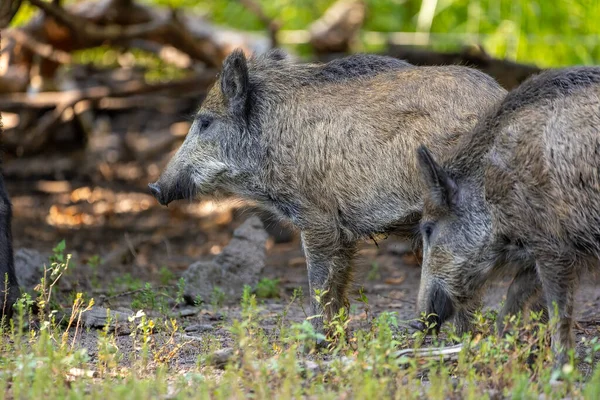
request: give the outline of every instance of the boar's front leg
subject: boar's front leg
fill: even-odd
[[[324,333],[324,320],[330,321],[339,311],[343,307],[348,305],[346,294],[352,276],[352,259],[356,251],[356,243],[336,239],[334,235],[326,235],[308,231],[302,231],[302,241],[307,263],[312,315],[311,321],[317,333]],[[318,290],[319,300],[315,295]]]
[[[455,329],[458,336],[462,336],[466,333],[473,334],[473,321],[474,315],[477,310],[481,309],[483,303],[481,293],[476,293],[471,301],[468,305],[464,305],[461,309],[457,311],[454,320]]]
[[[2,176],[0,174],[0,320],[5,316],[5,321],[12,316],[12,306],[18,297],[19,293],[18,284],[14,268],[14,266],[11,227],[12,211],[11,203],[5,188]]]
[[[574,305],[574,293],[577,282],[576,268],[578,267],[577,262],[569,257],[563,257],[559,254],[548,254],[547,250],[541,254],[536,254],[537,271],[542,284],[551,326],[551,344],[555,359],[554,365],[555,369],[561,369],[563,365],[569,361],[568,353],[574,346],[574,339],[572,330]]]
[[[496,320],[497,333],[501,336],[505,334],[509,327],[506,317],[512,315],[516,315],[523,310],[527,304],[531,305],[530,309],[535,312],[543,311],[542,320],[547,320],[547,310],[542,298],[542,285],[534,264],[527,264],[517,273],[508,289],[506,301]]]

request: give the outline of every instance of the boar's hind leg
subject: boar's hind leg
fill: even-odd
[[[531,304],[531,310],[535,312],[543,311],[542,320],[547,320],[546,307],[541,298],[542,290],[542,285],[534,265],[528,264],[523,267],[516,275],[508,289],[506,301],[496,320],[497,331],[499,335],[505,334],[509,327],[506,317],[516,315],[523,310],[527,304]]]
[[[347,306],[346,291],[351,280],[352,270],[352,259],[356,250],[356,242],[346,243],[335,241],[324,243],[324,235],[316,235],[309,232],[302,232],[302,240],[307,262],[312,316],[311,322],[317,332],[324,333],[324,320],[330,321],[333,316],[337,314],[342,307]],[[321,292],[319,301],[315,296],[316,289]]]
[[[546,252],[540,256],[536,255],[537,268],[540,279],[541,280],[551,325],[551,333],[552,349],[555,356],[555,367],[559,369],[569,361],[568,356],[568,351],[574,347],[574,339],[572,331],[574,303],[574,294],[577,283],[576,266],[574,260],[567,257],[561,257],[560,255],[550,254]]]
[[[12,316],[12,307],[18,296],[18,285],[14,269],[11,227],[12,211],[11,204],[5,188],[3,179],[0,174],[0,318],[5,317],[5,321]]]

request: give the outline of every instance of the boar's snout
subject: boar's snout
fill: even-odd
[[[170,203],[174,201],[179,200],[186,198],[182,189],[181,185],[177,184],[174,188],[166,189],[158,182],[150,183],[148,186],[152,195],[154,196],[161,205],[166,206]]]
[[[439,332],[442,324],[454,316],[455,310],[451,296],[447,292],[439,281],[434,280],[430,281],[430,285],[422,285],[419,296],[420,310],[425,311],[426,317],[426,321],[418,320],[414,320],[409,325],[414,329],[425,332]]]
[[[454,307],[451,298],[439,282],[434,282],[429,297],[429,303],[427,309],[427,316],[430,327],[435,324],[432,328],[435,332],[440,330],[442,324],[454,315]]]
[[[161,205],[167,205],[168,203],[164,197],[165,197],[159,186],[157,182],[153,183],[149,183],[148,186],[152,195],[153,195]]]
[[[150,192],[158,202],[162,204],[162,200],[161,198],[162,194],[160,190],[160,186],[155,182],[156,183],[149,183],[148,186],[149,190],[150,188]]]

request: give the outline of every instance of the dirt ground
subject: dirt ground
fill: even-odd
[[[131,297],[117,295],[128,290],[127,286],[114,284],[127,275],[160,286],[161,268],[165,267],[179,277],[189,264],[200,259],[209,258],[218,253],[229,240],[234,229],[255,211],[237,202],[179,202],[168,207],[160,207],[144,188],[151,177],[147,176],[132,183],[103,182],[49,181],[21,181],[9,180],[7,184],[14,208],[13,233],[15,250],[26,246],[47,253],[62,239],[66,239],[67,251],[74,254],[74,272],[66,277],[61,287],[63,293],[83,291],[94,297],[110,295],[107,303],[112,309],[131,306]],[[407,244],[391,237],[376,244],[372,242],[363,244],[358,257],[356,280],[352,297],[356,299],[356,289],[362,285],[374,315],[384,311],[397,311],[399,321],[414,318],[419,281],[420,269]],[[280,298],[265,300],[265,330],[275,329],[277,318],[289,302],[295,288],[300,287],[308,294],[306,267],[298,236],[293,234],[290,241],[276,244],[272,236],[267,244],[267,260],[264,277],[280,279]],[[182,350],[177,360],[181,367],[194,364],[207,345],[206,336],[221,343],[216,347],[231,346],[231,338],[226,328],[239,313],[239,305],[224,305],[216,314],[209,305],[192,309],[188,316],[179,320],[184,327],[196,324],[208,325],[208,333],[190,332],[188,336],[199,337]],[[577,296],[578,339],[582,336],[600,336],[600,279],[592,277],[583,280]],[[491,286],[487,298],[487,306],[495,308],[504,297],[509,280]],[[96,284],[91,286],[90,270],[82,267],[94,254],[106,261],[100,266]],[[81,342],[94,357],[96,333],[83,334]],[[304,317],[302,308],[296,302],[289,310],[288,320],[300,322]],[[365,323],[361,304],[353,300],[357,306],[353,315],[353,324]],[[119,337],[120,346],[128,346],[130,339],[127,335]],[[278,226],[271,226],[271,232],[278,233]]]

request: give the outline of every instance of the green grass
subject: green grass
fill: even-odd
[[[257,284],[254,290],[254,292],[258,298],[262,298],[264,299],[271,298],[275,298],[279,297],[279,279],[262,278]]]
[[[24,294],[15,306],[16,314],[8,326],[0,330],[0,398],[22,399],[39,398],[68,399],[89,399],[208,398],[215,399],[246,398],[264,399],[279,398],[350,398],[444,399],[449,398],[480,399],[506,397],[521,399],[537,399],[541,393],[548,399],[597,399],[600,394],[600,367],[586,377],[571,363],[558,372],[562,380],[560,385],[549,384],[553,375],[551,354],[548,345],[548,326],[538,322],[536,314],[526,320],[514,317],[510,334],[500,340],[493,332],[495,313],[477,314],[475,321],[475,334],[472,339],[456,337],[451,328],[444,330],[445,339],[435,338],[427,346],[445,345],[451,340],[463,342],[463,350],[454,361],[444,361],[439,358],[414,358],[394,354],[400,349],[423,347],[425,338],[421,333],[411,335],[399,329],[396,314],[387,312],[372,316],[368,308],[368,300],[362,292],[359,302],[366,307],[367,319],[348,329],[353,317],[341,311],[328,326],[331,333],[328,347],[318,353],[305,354],[315,339],[324,338],[314,331],[309,321],[295,322],[288,319],[289,308],[301,306],[302,295],[298,290],[281,313],[277,329],[266,330],[263,310],[252,287],[244,287],[238,315],[229,325],[226,343],[233,349],[232,357],[223,370],[212,366],[213,352],[220,348],[223,338],[209,333],[196,340],[189,340],[176,319],[170,317],[150,318],[141,310],[129,318],[130,334],[126,339],[116,337],[108,328],[97,332],[97,344],[88,351],[80,341],[83,335],[91,335],[82,326],[82,317],[94,304],[81,293],[73,299],[72,314],[59,321],[52,307],[52,287],[69,266],[70,255],[64,255],[64,242],[56,247],[47,274],[48,279],[41,283],[35,300]],[[590,367],[600,347],[597,337],[582,343],[587,352],[576,364]],[[177,365],[179,353],[192,350],[198,361],[194,364]],[[38,313],[34,315],[31,307],[38,304]]]

